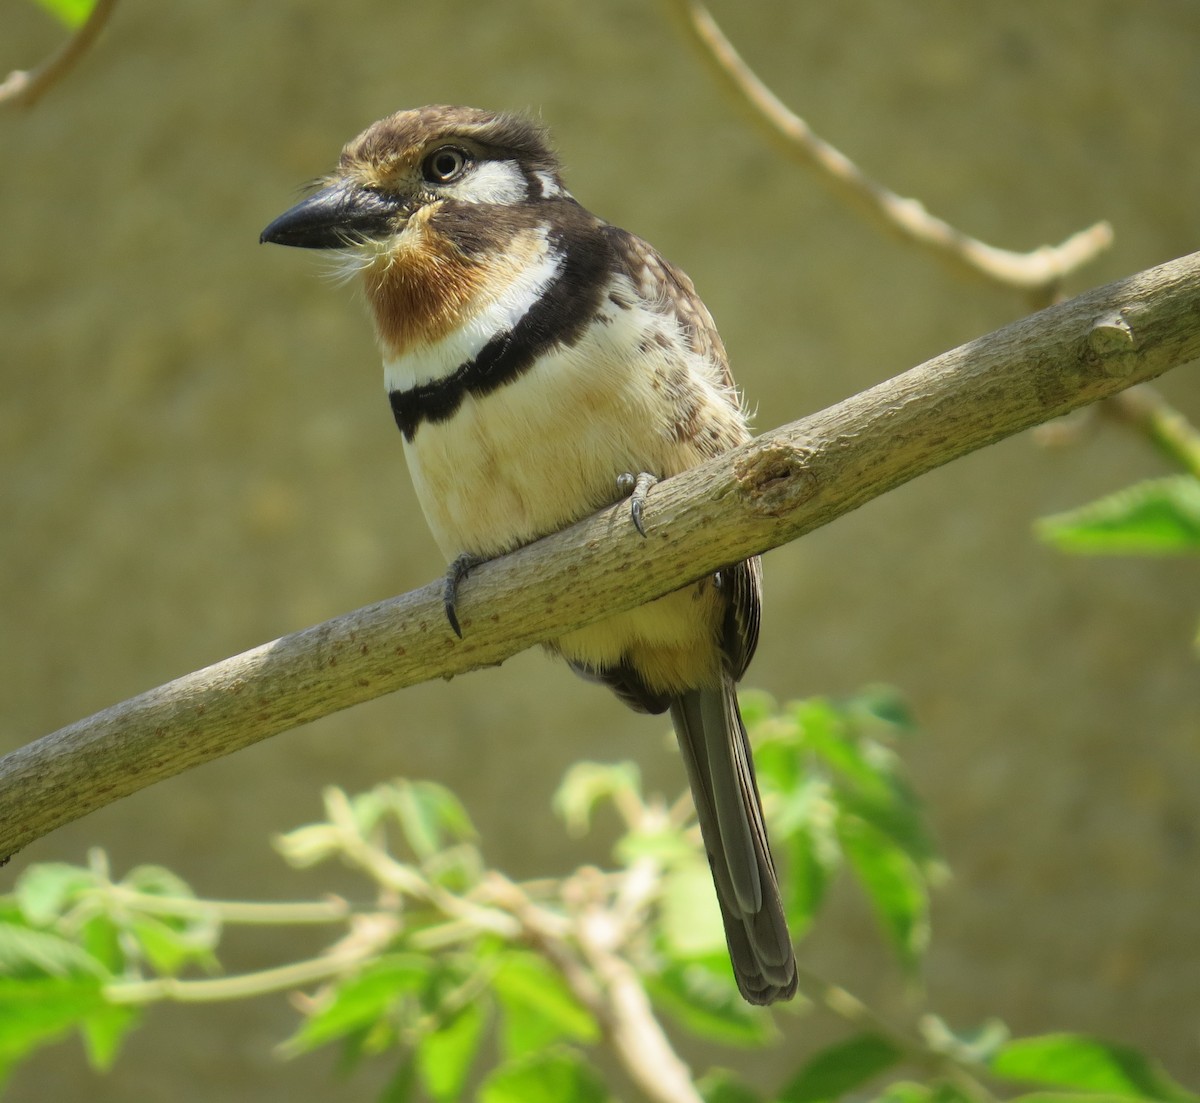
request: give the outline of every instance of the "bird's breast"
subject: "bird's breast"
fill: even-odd
[[[618,498],[617,476],[646,471],[661,478],[674,474],[748,438],[743,415],[727,382],[723,360],[716,364],[695,348],[686,318],[659,295],[650,296],[621,268],[606,236],[592,232],[570,243],[541,226],[514,235],[509,253],[477,259],[487,270],[487,279],[455,308],[456,325],[401,343],[389,342],[381,330],[387,388],[420,501],[437,542],[445,554],[495,555],[564,527]]]
[[[448,558],[464,551],[489,557],[559,529],[617,499],[617,477],[625,471],[662,470],[666,462],[666,418],[656,402],[653,370],[636,362],[602,355],[586,340],[571,348],[549,348],[517,377],[484,394],[464,393],[451,417],[421,422],[404,445],[416,491],[437,543]]]

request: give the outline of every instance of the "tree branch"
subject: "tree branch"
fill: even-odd
[[[1200,256],[1199,252],[1114,283],[1006,326],[812,416],[778,429],[653,488],[647,504],[647,538],[637,535],[624,502],[474,571],[463,587],[460,607],[465,639],[456,639],[444,620],[440,583],[349,613],[210,666],[70,725],[0,759],[0,854],[7,855],[52,830],[140,788],[324,715],[418,682],[495,664],[532,645],[647,601],[734,562],[785,543],[944,463],[1200,357]]]
[[[794,160],[814,170],[836,195],[853,203],[887,231],[930,252],[958,272],[1028,293],[1032,307],[1037,308],[1055,301],[1064,278],[1110,247],[1114,235],[1108,222],[1100,222],[1076,233],[1057,246],[1044,246],[1024,254],[989,246],[929,213],[917,199],[901,197],[867,176],[847,156],[817,135],[766,86],[737,52],[700,0],[668,0],[686,33],[693,40],[717,77]]]
[[[30,107],[69,71],[81,58],[99,36],[116,6],[117,0],[96,0],[86,18],[62,47],[33,70],[13,70],[0,85],[0,105],[9,104],[15,106]]]

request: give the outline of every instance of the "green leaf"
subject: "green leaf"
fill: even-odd
[[[897,764],[894,754],[876,740],[855,738],[842,717],[827,702],[813,701],[799,705],[806,744],[827,765],[868,799],[887,801],[892,795],[892,786]]]
[[[562,1040],[593,1042],[599,1040],[600,1030],[593,1017],[571,994],[561,976],[540,957],[527,951],[504,952],[502,963],[492,977],[493,989],[504,1013],[501,1034],[501,1044],[506,1057],[519,1058]]]
[[[49,931],[38,930],[16,923],[0,922],[0,976],[22,977],[51,976],[81,976],[102,977],[108,974],[101,962],[75,943]]]
[[[48,926],[72,906],[81,893],[95,886],[96,878],[88,869],[63,863],[43,863],[30,866],[17,879],[14,894],[24,916],[33,926]]]
[[[108,1005],[86,1016],[81,1025],[89,1066],[98,1071],[107,1071],[112,1067],[122,1042],[127,1034],[140,1023],[142,1017],[140,1009],[119,1005]]]
[[[476,837],[475,829],[463,805],[449,789],[435,783],[426,781],[413,782],[401,780],[389,790],[389,802],[409,846],[419,861],[427,861],[449,844],[470,840]]]
[[[10,1067],[33,1050],[56,1040],[74,1026],[79,1026],[91,1015],[103,1011],[106,1006],[99,979],[80,976],[68,977],[44,977],[21,979],[0,976],[0,1068]]]
[[[896,1081],[889,1084],[874,1098],[873,1103],[930,1103],[933,1096],[933,1091],[928,1085],[909,1081]]]
[[[897,1081],[887,1085],[879,1095],[875,1098],[874,1103],[931,1103],[934,1096],[934,1089],[928,1085],[909,1081]]]
[[[903,1053],[883,1036],[867,1032],[832,1045],[815,1054],[785,1087],[779,1097],[781,1103],[813,1103],[837,1099],[864,1084],[902,1059]]]
[[[752,688],[741,688],[738,693],[739,707],[745,725],[753,736],[753,729],[775,719],[779,713],[779,707],[774,697],[765,691]]]
[[[876,828],[861,820],[845,818],[839,824],[839,836],[844,850],[872,906],[902,965],[908,970],[914,970],[928,943],[928,893],[920,871],[907,854]]]
[[[35,0],[38,4],[69,28],[74,29],[81,25],[90,13],[95,4],[95,0]]]
[[[918,728],[907,699],[897,688],[883,684],[874,684],[863,688],[846,701],[845,708],[848,715],[855,717],[863,715],[884,724],[895,733],[905,735],[915,733]]]
[[[1105,1042],[1088,1035],[1061,1033],[1013,1040],[999,1050],[990,1063],[992,1073],[1005,1080],[1042,1084],[1085,1092],[1175,1103],[1195,1103],[1199,1097],[1180,1086],[1156,1063],[1133,1048]]]
[[[188,883],[172,871],[164,867],[155,865],[143,865],[134,868],[121,882],[122,886],[145,895],[170,898],[195,899],[195,895]]]
[[[968,1094],[947,1080],[942,1079],[931,1085],[905,1081],[891,1083],[875,1098],[874,1103],[978,1103],[977,1097]]]
[[[415,1063],[410,1052],[405,1056],[388,1082],[378,1099],[378,1103],[409,1103],[416,1098],[417,1080]]]
[[[370,1028],[390,1015],[406,1000],[415,1001],[415,995],[424,988],[432,973],[432,966],[428,959],[414,954],[388,954],[374,961],[355,977],[338,985],[327,999],[280,1048],[286,1057],[315,1049],[330,1042]]]
[[[762,1097],[727,1069],[715,1068],[709,1070],[697,1081],[696,1086],[706,1103],[760,1103]]]
[[[632,830],[621,836],[614,847],[614,855],[622,865],[628,867],[645,858],[652,858],[663,868],[671,868],[680,864],[687,865],[696,859],[698,854],[698,843],[685,828],[668,822],[664,820],[654,820],[649,827]]]
[[[689,860],[676,862],[663,877],[659,916],[664,949],[673,959],[690,959],[707,956],[725,948],[724,930],[709,868],[706,861],[694,853]]]
[[[603,764],[592,762],[578,762],[568,770],[553,797],[553,807],[572,835],[582,835],[589,829],[591,816],[597,803],[603,800],[616,800],[631,797],[641,802],[640,772],[636,764],[627,761],[614,764]]]
[[[482,1005],[478,1000],[465,1005],[454,1016],[421,1039],[416,1053],[416,1065],[422,1081],[431,1097],[438,1101],[453,1101],[460,1097],[483,1036],[487,1018]]]
[[[503,1064],[489,1075],[481,1087],[478,1097],[481,1103],[608,1103],[609,1097],[595,1071],[573,1050],[553,1049]]]
[[[719,958],[715,954],[712,960],[719,967],[720,973],[700,962],[674,963],[657,975],[644,978],[644,984],[654,1004],[694,1035],[724,1044],[752,1047],[766,1044],[777,1034],[771,1016],[747,1005],[738,992],[729,966],[727,953],[722,945]]]
[[[1066,1091],[1055,1091],[1047,1090],[1031,1092],[1011,1098],[1007,1103],[1128,1103],[1129,1097],[1124,1095],[1119,1095]]]
[[[102,965],[109,974],[115,975],[124,971],[126,966],[126,956],[122,945],[123,933],[108,914],[99,914],[91,917],[81,927],[76,937],[81,948]]]
[[[953,1028],[941,1017],[932,1013],[927,1013],[920,1018],[919,1030],[926,1044],[934,1051],[944,1055],[956,1064],[972,1066],[987,1064],[1010,1040],[1010,1032],[1005,1022],[992,1017],[978,1025],[965,1028]]]
[[[363,838],[368,838],[388,811],[396,801],[397,791],[407,787],[408,783],[402,780],[390,785],[380,785],[371,790],[349,797],[343,796],[358,835]]]
[[[776,824],[780,829],[773,832],[775,844],[785,858],[785,872],[782,885],[786,910],[795,938],[799,938],[811,924],[842,861],[842,853],[836,830],[837,808],[827,782],[821,778],[808,778],[784,798],[785,804]]]
[[[756,778],[763,797],[769,803],[769,795],[778,794],[785,796],[792,793],[811,775],[806,772],[803,757],[795,746],[782,739],[771,739],[759,742],[754,748]]]
[[[377,1103],[408,1103],[417,1098],[417,1079],[414,1061],[410,1052],[404,1057],[379,1097]]]
[[[195,927],[142,914],[131,917],[126,929],[136,940],[139,950],[158,973],[170,976],[178,973],[189,963],[200,963],[212,970],[218,965],[211,951],[216,942],[216,927],[205,924]]]
[[[876,793],[869,796],[853,791],[841,790],[835,798],[842,816],[854,816],[873,826],[911,859],[931,880],[941,876],[943,868],[925,822],[922,805],[908,785],[899,777],[891,778],[885,794]]]
[[[1160,479],[1144,481],[1076,509],[1039,520],[1035,528],[1039,538],[1063,551],[1088,554],[1175,554],[1200,552],[1200,481],[1189,475],[1178,475]]]

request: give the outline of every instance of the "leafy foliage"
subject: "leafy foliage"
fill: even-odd
[[[359,871],[376,892],[374,902],[354,910],[341,901],[273,905],[199,900],[176,874],[143,866],[115,882],[98,852],[85,868],[56,863],[28,868],[0,904],[0,1080],[28,1054],[77,1031],[96,1070],[107,1069],[148,1005],[175,996],[224,1000],[301,989],[302,1021],[278,1051],[290,1059],[327,1046],[338,1046],[346,1073],[365,1060],[395,1063],[380,1103],[449,1102],[471,1097],[486,1103],[606,1103],[613,1098],[595,1058],[605,1045],[627,1062],[618,1034],[670,1046],[654,1015],[666,1016],[692,1037],[720,1046],[764,1047],[781,1038],[771,1013],[742,1002],[731,974],[718,911],[690,802],[645,796],[636,766],[583,763],[568,772],[554,803],[569,830],[586,831],[599,805],[610,805],[624,825],[611,870],[582,869],[562,880],[518,885],[486,866],[470,816],[451,792],[431,782],[397,781],[354,796],[328,789],[323,819],[279,837],[276,847],[297,868],[337,859]],[[902,701],[888,690],[870,690],[844,703],[818,699],[778,706],[763,695],[747,694],[742,704],[757,751],[759,785],[784,870],[789,918],[801,934],[816,924],[831,881],[844,868],[857,880],[902,971],[914,977],[928,939],[930,889],[943,872],[917,798],[904,778],[897,750],[915,729]],[[820,1103],[849,1097],[886,1103],[991,1103],[996,1097],[981,1078],[1020,1085],[1020,1103],[1200,1102],[1144,1055],[1079,1034],[1010,1040],[1002,1023],[958,1032],[927,1012],[916,1031],[894,1030],[840,988],[805,974],[800,985],[812,1009],[844,1016],[854,1027],[842,1040],[802,1058],[778,1092],[768,1097],[719,1067],[700,1075],[695,1088],[708,1103]],[[308,922],[326,920],[339,932],[324,955],[227,979],[194,978],[215,969],[222,929],[235,922]]]
[[[1064,551],[1091,554],[1138,555],[1200,553],[1200,480],[1188,473],[1164,478],[1144,481],[1071,511],[1046,518],[1038,523],[1038,533],[1042,539]]]
[[[220,927],[177,876],[159,867],[139,866],[119,882],[110,881],[104,856],[95,852],[87,868],[53,862],[28,868],[18,880],[14,892],[0,900],[0,1084],[20,1058],[76,1029],[81,1034],[90,1063],[100,1071],[112,1066],[124,1037],[140,1020],[140,1011],[113,997],[113,983],[133,983],[148,971],[162,977],[173,977],[189,965],[212,967]],[[166,896],[197,906],[189,915],[161,915],[155,905]]]
[[[891,1041],[876,1033],[861,1033],[826,1048],[812,1057],[780,1093],[780,1103],[813,1103],[840,1098],[897,1064],[904,1056],[902,1050]]]
[[[835,874],[846,864],[853,870],[898,958],[907,970],[915,972],[929,937],[929,889],[944,873],[923,818],[921,804],[904,778],[894,744],[914,727],[896,694],[876,688],[840,705],[820,698],[794,703],[776,712],[769,700],[746,695],[747,722],[760,727],[762,742],[756,753],[760,785],[777,822],[776,843],[787,857],[788,916],[795,932],[802,933],[813,921]]]
[[[1156,395],[1142,401],[1141,425],[1147,437],[1182,470],[1177,475],[1142,481],[1090,503],[1038,521],[1036,531],[1043,541],[1069,553],[1104,555],[1172,555],[1200,553],[1200,430]],[[1195,644],[1200,651],[1200,633]]]
[[[990,1071],[1001,1079],[1038,1085],[1043,1088],[1074,1090],[1106,1097],[1160,1101],[1164,1103],[1197,1103],[1200,1097],[1177,1084],[1155,1063],[1135,1050],[1083,1035],[1063,1033],[1013,1040],[1002,1047],[990,1060]]]

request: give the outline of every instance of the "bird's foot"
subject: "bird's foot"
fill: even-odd
[[[646,472],[634,473],[626,472],[617,477],[617,490],[630,499],[630,516],[635,527],[642,537],[647,537],[643,522],[643,511],[649,489],[659,481],[656,476]]]
[[[487,560],[483,557],[463,552],[455,558],[448,568],[443,582],[443,604],[446,617],[456,636],[461,639],[463,634],[457,617],[456,606],[459,586],[473,569]]]

